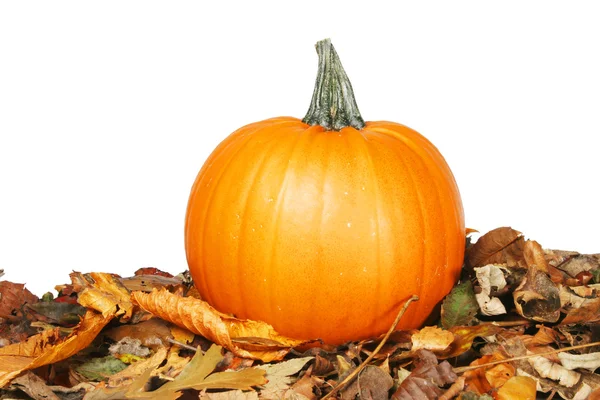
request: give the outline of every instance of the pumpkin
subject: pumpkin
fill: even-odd
[[[194,283],[204,300],[220,311],[242,318],[269,322],[279,333],[296,338],[319,338],[330,345],[376,336],[388,330],[402,303],[415,293],[421,298],[403,316],[399,326],[403,328],[418,328],[456,282],[463,262],[465,235],[463,208],[455,179],[443,157],[433,144],[414,130],[394,122],[364,122],[357,107],[351,85],[330,40],[318,42],[319,69],[311,105],[305,118],[280,117],[249,124],[234,132],[219,144],[203,165],[192,188],[186,215],[185,238],[186,256]]]

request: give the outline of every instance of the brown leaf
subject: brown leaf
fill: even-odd
[[[118,277],[112,274],[95,272],[84,274],[78,272],[74,272],[70,274],[72,281],[74,290],[79,293],[78,301],[82,306],[93,309],[101,313],[105,316],[120,316],[122,322],[129,320],[132,314],[133,308],[128,290],[123,286]]]
[[[154,318],[135,324],[129,324],[119,325],[102,333],[114,341],[118,342],[127,337],[140,340],[142,345],[151,348],[156,348],[167,344],[167,338],[171,338],[171,329],[168,327],[166,322],[158,318]]]
[[[3,318],[11,320],[22,316],[21,310],[24,305],[37,303],[40,300],[27,289],[26,289],[24,284],[13,283],[6,281],[0,281],[0,318]]]
[[[451,366],[446,360],[437,365],[437,359],[434,354],[426,350],[419,350],[416,354],[415,367],[407,378],[403,380],[394,394],[391,399],[400,400],[410,400],[437,399],[443,392],[442,387],[452,383],[457,379],[457,375],[453,371]]]
[[[34,399],[61,400],[46,384],[46,382],[36,375],[29,371],[24,374],[12,380],[11,384],[11,388],[18,388]]]
[[[600,269],[600,254],[593,254],[589,255],[583,254],[577,254],[567,258],[562,262],[557,264],[556,267],[560,270],[565,272],[572,277],[576,277],[579,273],[584,272],[596,271],[596,270]]]
[[[528,269],[527,273],[520,285],[513,291],[513,297],[517,312],[522,316],[526,318],[541,322],[557,322],[560,316],[560,299],[559,290],[546,273],[538,269],[536,265],[531,265]]]
[[[560,300],[563,308],[567,315],[561,322],[561,325],[567,325],[579,323],[592,323],[600,321],[600,284],[577,287],[561,287],[560,294]]]
[[[553,283],[558,283],[563,282],[565,278],[560,270],[550,265],[546,260],[545,254],[541,246],[538,242],[530,240],[525,241],[524,253],[523,254],[528,268],[536,267],[539,270],[549,275],[550,278]]]
[[[60,336],[60,329],[47,330],[39,334],[30,337],[24,342],[0,348],[0,387],[4,386],[12,379],[24,371],[60,361],[70,357],[89,345],[108,322],[112,319],[113,315],[103,316],[89,309],[80,324],[74,329],[72,333],[64,338]]]
[[[312,374],[313,370],[312,365],[301,378],[293,384],[291,388],[293,392],[302,396],[309,400],[315,400],[319,397],[315,393],[315,387],[320,387],[324,382],[324,380]]]
[[[480,237],[477,241],[467,252],[465,257],[467,264],[470,268],[479,267],[489,264],[506,264],[509,266],[516,266],[522,258],[524,240],[521,233],[509,227],[502,227],[493,230]]]
[[[241,357],[261,360],[265,362],[282,359],[291,348],[308,342],[304,340],[292,339],[279,334],[269,325],[263,322],[247,320],[241,320],[219,312],[204,301],[194,298],[177,296],[162,288],[160,291],[154,290],[149,294],[138,291],[132,293],[132,298],[142,309],[174,324],[187,329],[225,347],[236,355]],[[253,337],[268,339],[272,341],[269,345],[234,343],[234,339]]]
[[[356,398],[365,399],[370,398],[374,400],[386,400],[390,397],[388,393],[394,383],[390,375],[381,369],[375,366],[367,365],[359,374],[357,378],[353,380],[351,384],[341,391],[342,400],[352,400]]]
[[[122,284],[130,291],[139,291],[150,292],[154,289],[171,288],[178,288],[182,287],[183,282],[180,278],[174,277],[170,277],[159,275],[139,275],[134,277],[122,278],[120,279]]]

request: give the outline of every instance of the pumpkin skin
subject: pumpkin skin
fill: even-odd
[[[465,242],[464,216],[460,195],[452,173],[441,154],[428,140],[412,129],[393,122],[369,122],[361,129],[346,127],[333,131],[289,117],[280,117],[248,125],[231,134],[212,153],[200,171],[191,192],[186,216],[185,243],[188,263],[193,280],[203,299],[220,311],[242,318],[266,321],[282,334],[296,338],[319,338],[331,345],[380,335],[389,329],[402,303],[415,293],[421,299],[411,305],[400,321],[399,329],[418,328],[457,281],[463,261]]]

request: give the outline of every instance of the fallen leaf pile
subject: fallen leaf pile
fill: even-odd
[[[410,331],[390,331],[388,336],[333,347],[314,340],[300,340],[282,336],[266,323],[239,319],[219,312],[200,299],[187,273],[174,276],[151,268],[141,269],[131,278],[108,273],[71,273],[71,283],[57,286],[58,297],[47,294],[38,299],[22,284],[0,281],[0,399],[106,400],[115,399],[289,399],[299,400],[325,398],[358,399],[412,399],[513,400],[543,398],[600,399],[600,308],[600,254],[586,255],[570,251],[548,250],[511,228],[503,227],[481,236],[474,244],[468,243],[461,279],[442,303],[437,324]]]

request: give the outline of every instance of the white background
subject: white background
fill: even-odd
[[[40,1],[0,3],[0,265],[9,280],[25,283],[37,295],[67,281],[70,270],[115,272],[127,276],[140,267],[156,267],[176,274],[186,269],[183,239],[184,218],[188,194],[196,174],[212,149],[232,131],[250,122],[282,115],[304,117],[311,97],[318,62],[313,43],[330,36],[353,84],[359,107],[366,120],[393,120],[419,130],[441,150],[453,171],[462,194],[467,226],[484,232],[499,226],[512,226],[545,247],[600,252],[598,197],[600,114],[600,8],[593,1],[489,1],[399,2],[394,6],[368,2],[352,4],[344,2],[161,2],[147,1]]]

